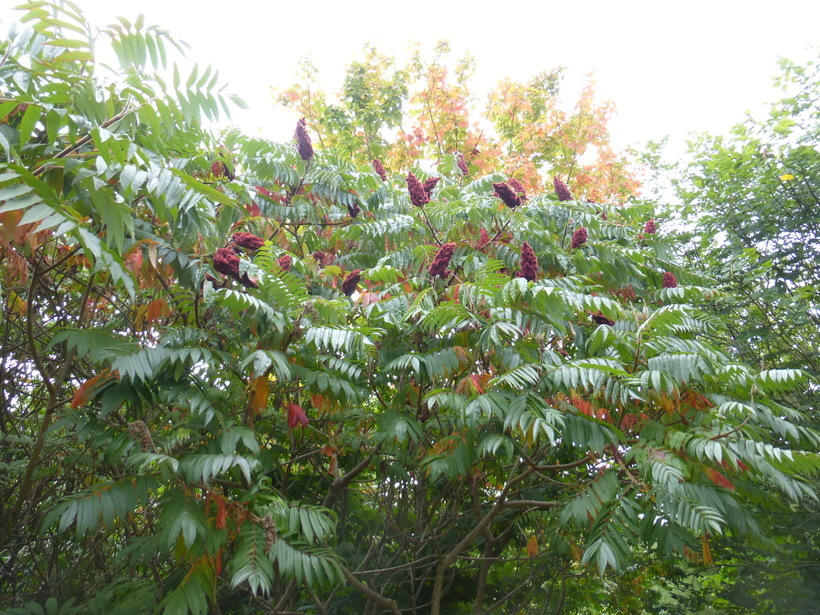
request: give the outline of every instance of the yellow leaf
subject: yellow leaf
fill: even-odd
[[[8,297],[10,312],[15,315],[21,317],[25,317],[27,313],[27,302],[16,293],[14,291],[10,291]]]
[[[269,394],[268,380],[266,375],[262,375],[257,377],[251,382],[250,389],[249,410],[255,414],[261,414],[261,412],[266,406]]]
[[[134,329],[139,332],[144,330],[145,319],[148,309],[148,305],[141,305],[137,307],[136,314],[134,320]]]
[[[796,177],[790,174],[784,174],[780,176],[780,178],[783,182],[784,181],[794,180],[795,178]]]
[[[530,536],[527,542],[526,550],[529,557],[533,557],[537,555],[539,550],[537,539],[536,535],[534,534]]]

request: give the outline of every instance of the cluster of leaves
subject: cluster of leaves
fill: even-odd
[[[333,101],[315,85],[316,69],[307,62],[302,65],[302,82],[278,94],[279,102],[303,115],[324,146],[348,152],[354,159],[362,163],[379,157],[391,171],[400,172],[424,158],[445,162],[451,153],[461,153],[473,174],[485,175],[494,172],[517,177],[529,191],[541,192],[556,174],[572,183],[579,198],[608,203],[622,202],[635,194],[639,186],[629,155],[616,151],[609,142],[608,122],[614,109],[611,102],[596,103],[591,77],[571,111],[564,111],[559,94],[563,68],[541,73],[522,84],[505,79],[490,93],[484,107],[477,106],[469,88],[476,64],[469,55],[452,66],[448,43],[439,43],[430,59],[415,51],[407,66],[399,67],[394,59],[368,47],[362,58],[349,64],[339,101]]]
[[[26,4],[25,22],[3,46],[0,187],[2,293],[0,540],[0,593],[15,612],[120,612],[205,613],[294,612],[523,612],[536,607],[560,612],[606,575],[677,559],[710,564],[716,539],[763,541],[749,502],[812,499],[818,435],[783,397],[806,390],[809,376],[801,369],[758,369],[713,341],[724,329],[709,307],[719,297],[710,278],[676,265],[659,235],[646,233],[648,206],[606,206],[532,191],[513,209],[500,201],[495,187],[509,178],[496,172],[464,177],[457,154],[442,152],[434,181],[417,166],[383,180],[365,157],[311,138],[311,118],[298,131],[299,143],[273,143],[229,131],[214,140],[198,123],[222,105],[216,75],[165,79],[167,33],[137,21],[105,29],[121,62],[110,82],[93,62],[93,40],[76,5],[43,1]],[[419,176],[430,202],[411,204],[404,172]]]

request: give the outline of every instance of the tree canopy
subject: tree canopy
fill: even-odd
[[[610,142],[608,123],[615,109],[612,101],[597,102],[591,75],[574,105],[567,111],[560,96],[563,67],[544,71],[521,83],[504,78],[489,94],[485,103],[479,104],[471,90],[475,62],[469,55],[454,63],[448,43],[441,42],[429,57],[416,50],[407,66],[399,66],[396,60],[368,46],[362,58],[349,64],[340,97],[331,96],[316,87],[316,68],[306,61],[300,66],[301,83],[279,92],[276,100],[303,115],[322,146],[345,152],[361,164],[377,158],[391,168],[404,169],[423,159],[443,159],[446,154],[460,153],[471,173],[482,175],[498,172],[521,181],[527,190],[540,192],[551,185],[554,173],[571,182],[578,198],[613,204],[634,195],[639,187],[636,168],[629,154],[616,151]]]
[[[724,545],[748,544],[777,552],[779,537],[767,514],[810,509],[815,499],[818,436],[803,398],[816,387],[812,367],[799,359],[806,323],[787,333],[769,328],[765,344],[737,330],[737,310],[765,318],[713,270],[724,256],[709,254],[709,268],[680,259],[651,202],[611,197],[591,203],[587,185],[555,154],[571,118],[551,124],[555,72],[523,84],[505,83],[490,107],[499,109],[486,163],[478,163],[476,132],[461,116],[462,81],[449,85],[438,61],[416,65],[428,87],[414,95],[378,52],[352,64],[339,106],[296,90],[291,102],[304,112],[291,139],[276,143],[227,130],[215,135],[201,126],[230,112],[232,101],[211,69],[179,74],[179,45],[161,28],[123,19],[94,36],[73,2],[29,2],[0,50],[0,281],[2,293],[0,533],[0,607],[15,613],[517,613],[684,613],[662,581],[678,570],[714,566]],[[787,293],[807,281],[778,246],[749,270],[780,273]],[[800,176],[805,194],[815,194],[816,170],[795,152],[794,165],[774,172],[787,191]],[[387,139],[410,105],[419,139]],[[104,43],[116,51],[117,67],[96,64],[95,50]],[[784,363],[767,350],[789,336]],[[573,156],[597,137],[579,132]],[[701,229],[706,238],[720,227],[715,215]]]

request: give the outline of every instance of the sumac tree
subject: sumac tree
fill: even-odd
[[[380,176],[369,163],[322,143],[308,118],[297,125],[297,140],[275,143],[228,131],[213,139],[198,122],[223,106],[211,71],[166,79],[168,37],[138,20],[104,30],[121,62],[113,79],[98,73],[82,16],[72,3],[31,2],[15,34],[2,45],[0,208],[2,219],[2,499],[0,596],[14,612],[36,611],[40,603],[60,612],[269,613],[527,612],[581,610],[584,590],[652,561],[684,558],[710,564],[715,538],[760,539],[751,503],[764,491],[797,502],[815,495],[805,477],[816,470],[816,435],[780,397],[808,386],[805,371],[751,366],[711,341],[724,324],[705,308],[718,297],[711,279],[670,261],[659,234],[644,234],[650,212],[645,205],[602,205],[518,187],[501,173],[464,174],[456,152]],[[413,204],[406,179],[412,172],[427,197]]]

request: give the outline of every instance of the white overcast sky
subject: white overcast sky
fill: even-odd
[[[293,117],[275,111],[269,87],[285,88],[295,82],[297,60],[307,55],[318,68],[327,92],[340,90],[345,65],[357,57],[366,42],[402,58],[413,41],[430,50],[437,40],[448,39],[457,57],[469,52],[477,59],[476,92],[480,97],[501,78],[522,79],[563,64],[569,68],[564,99],[573,101],[587,72],[594,70],[599,98],[614,100],[619,113],[611,126],[616,145],[639,144],[669,135],[676,151],[689,132],[697,131],[724,132],[744,118],[747,109],[760,116],[764,103],[778,98],[771,84],[779,55],[802,61],[816,55],[820,38],[820,1],[816,0],[563,0],[504,0],[486,1],[414,0],[407,2],[364,0],[260,1],[238,0],[75,0],[95,26],[110,23],[117,14],[132,20],[143,12],[147,23],[160,25],[191,46],[189,57],[201,65],[213,64],[230,84],[230,91],[243,97],[253,109],[233,118],[245,131],[279,140],[291,138]],[[7,22],[19,0],[0,0],[0,18]]]

